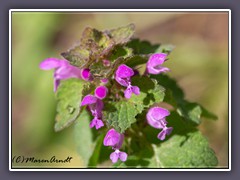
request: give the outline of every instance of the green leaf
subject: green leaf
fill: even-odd
[[[66,60],[70,61],[71,64],[78,67],[82,68],[86,65],[89,60],[90,56],[90,51],[86,49],[81,45],[79,45],[75,47],[70,49],[66,52],[61,53],[61,57],[62,55]]]
[[[74,127],[74,134],[76,145],[77,151],[80,156],[81,160],[82,160],[84,165],[87,167],[89,160],[91,157],[93,153],[95,146],[95,144],[93,134],[91,129],[89,126],[89,122],[90,124],[91,117],[87,110],[83,110],[77,120]]]
[[[55,131],[59,131],[69,126],[71,123],[75,121],[79,114],[80,110],[80,103],[82,99],[82,92],[84,88],[84,86],[86,82],[79,79],[72,78],[70,79],[61,81],[61,83],[56,93],[57,105],[57,111],[55,127]]]
[[[203,107],[204,106],[198,105],[201,107],[202,113],[202,117],[209,118],[207,119],[217,120],[218,118],[215,114],[209,111]]]
[[[169,77],[168,75],[163,74],[159,74],[157,75],[152,75],[149,77],[156,79],[160,85],[161,85],[171,92],[170,95],[171,93],[173,97],[177,103],[181,102],[184,98],[184,94],[183,90],[179,87],[177,83],[174,79]]]
[[[81,42],[85,47],[89,48],[89,49],[92,53],[97,52],[95,53],[100,53],[101,57],[102,56],[108,53],[111,49],[114,43],[110,38],[105,32],[98,31],[98,30],[93,28],[87,27],[83,32]]]
[[[176,46],[170,45],[161,45],[157,50],[156,48],[156,52],[160,52],[164,53],[169,54],[172,52],[175,47]]]
[[[61,53],[61,54],[65,59],[69,60],[72,65],[82,68],[87,67],[94,62],[94,61],[104,57],[104,56],[110,52],[113,47],[114,43],[114,41],[110,39],[110,37],[105,33],[89,27],[87,27],[83,32],[80,44],[70,49],[66,52]]]
[[[132,94],[132,97],[128,100],[131,102],[135,104],[139,113],[141,113],[142,112],[144,108],[148,108],[149,107],[155,103],[159,103],[163,101],[165,93],[164,94],[165,89],[157,83],[157,81],[146,76],[135,76],[131,79],[132,81],[132,85],[137,86],[140,88],[140,95],[138,95]]]
[[[130,41],[127,45],[129,47],[133,49],[134,50],[134,54],[149,54],[158,52],[162,52],[161,51],[157,51],[161,46],[158,44],[152,45],[150,42],[146,41],[141,41],[138,39],[134,39]]]
[[[194,103],[190,103],[186,101],[184,102],[186,103],[181,103],[177,109],[178,114],[188,120],[193,122],[197,124],[200,124],[201,123],[201,119],[199,118],[201,118],[202,110],[200,106],[198,104]]]
[[[138,129],[140,130],[134,132],[135,134],[136,135],[131,134],[130,149],[131,149],[130,154],[132,154],[139,157],[140,158],[150,158],[152,157],[154,152],[153,151],[152,145],[146,138],[144,134],[138,133],[142,130]]]
[[[150,163],[149,159],[143,159],[137,156],[131,155],[133,156],[130,156],[128,157],[126,162],[124,162],[118,161],[117,163],[113,164],[113,168],[144,168],[148,167]]]
[[[102,134],[100,135],[99,135],[96,141],[94,150],[92,154],[92,155],[89,160],[88,167],[96,167],[98,164],[100,156],[101,150],[102,149],[104,136],[106,134]]]
[[[167,137],[164,141],[156,145],[153,145],[154,155],[151,159],[149,167],[173,168],[212,168],[217,166],[218,162],[217,158],[213,150],[209,146],[207,139],[194,127],[175,112],[171,112],[171,115],[167,119],[169,127],[174,127],[171,135]],[[154,135],[157,139],[156,134]],[[147,137],[150,138],[155,138],[153,137]]]
[[[133,56],[126,58],[125,63],[127,66],[134,67],[138,65],[144,64],[147,63],[148,59],[149,59],[149,55],[133,55]]]
[[[109,31],[106,31],[107,33],[115,43],[116,44],[123,44],[128,42],[133,35],[135,31],[135,25],[133,24],[129,24],[129,25],[122,27],[116,28],[118,29],[113,29]]]
[[[123,132],[130,127],[132,123],[136,122],[136,120],[135,116],[137,115],[137,111],[134,104],[129,102],[123,101],[119,101],[121,102],[111,102],[107,104],[106,105],[103,112],[103,119],[107,122],[108,126],[112,127],[117,131],[121,133],[125,133]]]
[[[102,61],[98,61],[100,62],[96,62],[92,64],[91,64],[89,68],[91,73],[93,77],[97,78],[99,77],[104,78],[108,77],[108,73],[112,70],[108,67],[104,66]]]
[[[111,52],[108,58],[107,56],[106,59],[110,61],[110,65],[108,66],[104,66],[104,63],[101,61],[96,62],[90,65],[90,68],[89,66],[92,75],[95,77],[107,78],[111,76],[114,71],[115,71],[118,66],[117,65],[122,63],[126,60],[124,59],[132,55],[132,50],[128,48],[123,46],[124,47],[117,45],[119,46],[115,46],[113,50]]]
[[[120,57],[125,58],[129,57],[133,55],[132,50],[132,49],[125,46],[124,46],[119,45],[115,46],[111,52],[109,57],[107,57],[107,59],[113,62],[114,61],[118,58]]]
[[[200,105],[196,103],[190,102],[184,99],[184,94],[182,90],[178,85],[175,80],[171,78],[166,75],[161,74],[159,75],[151,75],[151,77],[157,79],[158,83],[162,85],[166,88],[166,96],[164,100],[166,102],[172,105],[177,111],[180,116],[184,117],[187,121],[191,122],[196,125],[199,125],[201,122],[201,117],[204,117],[209,118],[215,120],[217,119],[217,116],[210,112]]]

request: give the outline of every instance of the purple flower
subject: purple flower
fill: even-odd
[[[169,128],[165,126],[161,132],[159,133],[157,137],[159,138],[157,139],[164,140],[166,136],[166,135],[170,135],[173,129],[174,128],[170,127]]]
[[[102,121],[103,120],[101,120],[96,117],[93,117],[95,118],[91,121],[90,126],[90,128],[96,127],[94,128],[98,129],[100,128],[105,125],[103,123]]]
[[[83,99],[81,103],[81,106],[88,105],[89,108],[93,116],[97,118],[101,118],[102,114],[102,110],[104,106],[103,102],[99,99],[96,97],[92,95],[86,95]]]
[[[97,102],[97,98],[95,96],[91,95],[86,95],[83,99],[81,103],[81,106],[93,104]]]
[[[171,70],[168,68],[160,66],[164,63],[164,62],[166,58],[167,54],[161,53],[158,53],[151,55],[147,63],[147,72],[151,74],[158,74],[162,72],[165,72]]]
[[[92,121],[90,123],[90,128],[96,127],[94,128],[98,129],[104,126],[104,125],[101,119],[102,117],[102,111],[104,107],[102,100],[103,99],[106,97],[108,90],[105,86],[98,86],[95,90],[95,95],[86,95],[83,99],[81,103],[81,106],[89,105],[88,106],[91,112],[94,117]]]
[[[170,112],[167,110],[163,108],[159,107],[154,107],[150,109],[149,110],[146,116],[148,124],[157,129],[162,129],[162,131],[158,134],[158,138],[161,140],[164,140],[167,134],[168,136],[172,131],[173,128],[171,127],[168,128],[166,125],[167,125],[167,122],[165,118],[170,115]]]
[[[96,127],[94,128],[98,129],[101,128],[103,125],[104,127],[104,125],[101,119],[102,117],[102,110],[104,106],[103,102],[99,99],[96,97],[92,95],[86,95],[83,99],[81,103],[81,106],[88,105],[89,108],[91,112],[94,117],[92,121],[90,123],[90,128]]]
[[[110,154],[110,158],[114,164],[115,163],[118,161],[119,158],[123,162],[127,160],[127,153],[123,152],[122,152],[119,150],[121,147],[123,143],[124,137],[124,135],[118,132],[114,129],[112,127],[107,133],[104,139],[103,144],[106,146],[110,146],[115,150],[114,152]]]
[[[90,69],[84,68],[86,69],[82,69],[81,71],[81,75],[82,79],[86,80],[87,81],[92,81],[93,79],[93,78],[90,72]]]
[[[119,66],[116,72],[116,75],[121,78],[128,78],[134,75],[134,72],[131,68],[124,64],[123,64]]]
[[[41,62],[39,67],[41,68],[39,69],[46,70],[55,69],[54,76],[54,91],[55,93],[60,83],[60,80],[71,78],[81,78],[81,70],[78,68],[74,66],[70,65],[70,63],[66,60],[62,60],[54,58],[48,58]]]
[[[170,115],[169,111],[163,108],[159,107],[152,107],[154,108],[150,108],[147,114],[147,118],[148,124],[155,128],[160,129],[164,128],[165,127],[167,123],[165,119],[165,117]]]
[[[112,160],[112,163],[116,163],[118,160],[119,159],[123,162],[125,162],[127,159],[127,155],[128,157],[127,153],[119,151],[117,148],[114,153],[113,151],[110,155],[110,159]]]
[[[95,90],[95,96],[100,99],[104,99],[106,96],[108,92],[108,89],[104,86],[98,86]]]
[[[139,95],[140,94],[140,90],[138,86],[132,86],[130,84],[124,92],[125,99],[126,97],[127,99],[131,98],[132,93],[137,94],[135,95]]]
[[[131,98],[132,93],[137,94],[135,95],[139,95],[140,94],[140,90],[139,87],[135,86],[133,86],[131,85],[131,81],[130,77],[134,75],[134,71],[129,67],[123,64],[119,66],[115,74],[115,80],[121,85],[125,87],[127,87],[127,88],[124,92],[125,99],[126,97],[127,99]]]
[[[104,144],[106,146],[111,146],[115,149],[120,149],[122,145],[124,139],[124,135],[122,134],[121,134],[114,129],[113,128],[109,130],[106,135],[104,139],[103,145]]]

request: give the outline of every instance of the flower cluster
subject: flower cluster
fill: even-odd
[[[164,140],[167,134],[168,136],[172,131],[173,128],[171,127],[168,128],[166,125],[167,125],[167,122],[165,118],[170,115],[170,112],[167,110],[163,108],[159,107],[154,107],[150,109],[149,110],[146,116],[147,116],[147,121],[149,125],[153,127],[158,129],[162,129],[162,131],[158,134],[158,138],[161,140]]]
[[[119,158],[123,162],[127,160],[127,153],[123,152],[122,152],[119,150],[121,147],[123,143],[124,137],[124,135],[117,132],[116,130],[112,128],[107,133],[104,139],[103,144],[106,146],[111,146],[113,150],[115,150],[114,152],[110,154],[110,158],[114,164],[115,163],[118,161]]]
[[[131,81],[130,77],[134,75],[134,71],[129,67],[123,64],[119,66],[115,74],[115,80],[121,85],[125,87],[127,87],[127,88],[124,92],[125,99],[126,97],[127,99],[131,98],[132,93],[137,94],[135,95],[139,95],[140,94],[140,90],[139,87],[135,86],[133,86],[131,85]]]
[[[147,72],[150,74],[160,74],[160,73],[169,71],[169,68],[163,67],[161,66],[164,62],[166,60],[167,54],[163,53],[157,53],[152,55],[151,55],[147,63]]]
[[[100,127],[104,126],[104,125],[101,119],[102,119],[102,112],[104,105],[102,101],[106,96],[108,92],[108,89],[104,86],[98,86],[95,90],[95,95],[86,95],[83,99],[81,103],[81,106],[88,105],[89,108],[91,112],[94,117],[95,118],[91,121],[90,126],[91,128],[95,127],[97,129],[102,128]]]
[[[67,60],[61,60],[53,58],[49,58],[40,63],[40,68],[44,70],[55,69],[54,74],[54,90],[56,92],[61,80],[71,78],[80,78],[87,81],[94,81],[94,79],[90,72],[90,69],[86,68],[84,69],[80,69],[76,67],[71,65]],[[107,79],[101,79],[101,84],[94,90],[94,95],[90,94],[86,95],[82,100],[80,106],[87,106],[93,117],[92,121],[90,123],[90,128],[94,127],[98,129],[104,126],[102,118],[102,111],[104,107],[104,103],[103,101],[108,94],[108,89],[105,85],[110,81]],[[166,136],[170,134],[173,128],[167,126],[166,116],[170,115],[169,111],[163,108],[159,107],[153,107],[149,109],[146,117],[148,124],[153,127],[162,130],[158,135],[159,140],[164,140]],[[122,63],[116,70],[114,78],[121,86],[126,87],[124,91],[124,97],[129,100],[134,92],[135,96],[140,94],[140,90],[138,86],[133,86],[131,83],[131,77],[136,75],[135,70]],[[110,158],[114,164],[120,159],[122,162],[126,161],[128,156],[127,153],[120,151],[124,140],[124,134],[119,133],[115,129],[111,128],[107,133],[104,139],[103,144],[106,146],[110,146],[115,151],[110,154]],[[158,74],[164,72],[169,71],[169,69],[161,66],[165,60],[167,55],[163,53],[157,53],[151,55],[147,63],[146,68],[146,73],[151,74]],[[107,68],[109,65],[110,61],[106,60],[102,60],[103,64]]]
[[[46,70],[55,69],[54,74],[54,92],[56,92],[61,80],[72,78],[82,78],[81,75],[81,70],[78,68],[74,66],[70,65],[70,63],[66,60],[62,60],[54,58],[50,58],[46,59],[40,63],[40,67],[42,70]]]

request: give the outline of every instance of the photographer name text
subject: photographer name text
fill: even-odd
[[[73,158],[69,156],[64,159],[65,158],[61,159],[60,159],[55,156],[53,156],[49,158],[44,159],[44,158],[27,157],[26,157],[21,155],[19,156],[13,156],[12,161],[12,163],[70,163]]]

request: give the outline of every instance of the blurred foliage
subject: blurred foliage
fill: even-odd
[[[136,31],[137,37],[143,40],[148,40],[154,43],[174,44],[175,48],[165,65],[171,69],[170,76],[176,78],[185,93],[185,98],[191,101],[197,101],[205,107],[215,113],[218,117],[218,121],[203,121],[200,128],[203,133],[210,140],[210,145],[216,153],[219,160],[219,166],[226,167],[228,163],[228,45],[228,17],[227,13],[150,13],[61,13],[40,13],[14,12],[12,18],[12,133],[12,150],[13,155],[19,155],[32,156],[45,159],[54,155],[60,158],[70,156],[74,157],[70,164],[38,164],[41,166],[49,166],[53,167],[57,166],[80,167],[84,167],[84,160],[78,157],[71,127],[59,133],[54,133],[54,124],[56,104],[54,98],[52,72],[44,72],[39,69],[39,63],[43,60],[49,57],[55,57],[67,49],[74,43],[80,40],[82,32],[85,27],[93,27],[97,29],[109,29],[134,22],[137,28]],[[96,158],[102,159],[102,167],[109,166],[108,161],[104,161],[105,157],[91,157],[91,162],[93,165]],[[37,164],[15,164],[15,166],[36,166]]]

